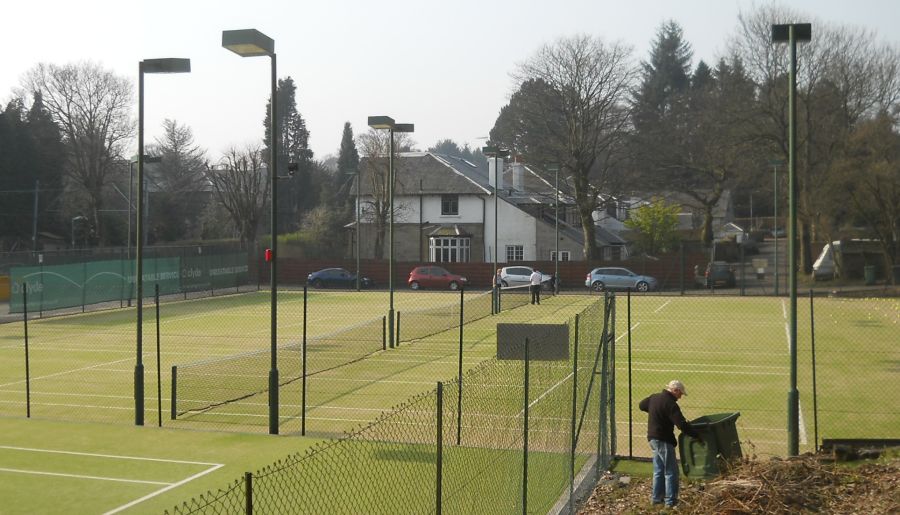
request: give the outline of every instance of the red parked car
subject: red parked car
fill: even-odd
[[[409,273],[408,284],[411,289],[416,290],[423,288],[435,288],[457,290],[468,282],[466,277],[451,273],[442,267],[429,265],[416,267]]]

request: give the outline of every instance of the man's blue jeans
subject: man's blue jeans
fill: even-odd
[[[649,442],[652,452],[653,471],[652,484],[651,503],[658,504],[665,502],[666,506],[675,506],[678,501],[679,479],[675,451],[675,446],[662,440],[652,439]]]

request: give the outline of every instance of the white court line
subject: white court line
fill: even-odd
[[[536,399],[530,403],[529,403],[528,407],[532,407],[534,405],[574,375],[570,372],[567,376],[560,380]],[[524,407],[516,416],[517,418],[523,415],[525,410],[524,411]]]
[[[145,484],[162,485],[171,485],[171,483],[143,480],[135,480],[97,476],[47,472],[35,471],[19,469],[0,468],[0,472],[16,473],[23,474],[73,478],[118,482]]]
[[[223,464],[216,464],[216,465],[182,480],[165,487],[126,504],[104,513],[104,515],[108,515],[120,512],[151,498],[173,489],[210,473],[224,466]]]
[[[76,372],[87,370],[131,360],[132,358],[125,358],[127,359],[122,359],[98,364],[70,370],[60,372],[43,376],[36,377],[29,379],[32,381],[49,378]],[[0,384],[0,388],[17,384],[21,384],[27,382],[24,380],[17,381],[3,384]]]
[[[178,460],[140,457],[56,450],[6,446],[0,446],[0,449],[18,450],[22,451],[84,456],[140,461],[145,461],[180,464],[197,465],[203,465],[209,468],[175,483],[169,483],[98,477],[100,476],[82,476],[65,474],[19,471],[26,473],[100,480],[166,485],[162,488],[140,498],[106,512],[106,515],[120,512],[144,501],[210,473],[224,466],[224,464]],[[13,471],[11,469],[0,469],[1,470]]]
[[[798,408],[798,426],[800,443],[806,445],[807,443],[807,436],[801,404],[800,404],[799,395],[797,400]],[[783,315],[785,322],[785,331],[788,351],[790,354],[790,329],[787,312],[784,299],[781,304]]]
[[[654,309],[654,313],[658,313],[660,311],[669,304],[672,300],[670,299],[668,300],[658,308],[655,311]]]

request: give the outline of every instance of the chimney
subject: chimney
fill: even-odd
[[[495,162],[499,168],[499,173],[495,174],[500,185],[497,185],[497,189],[503,189],[504,185],[503,175],[504,165],[504,159],[500,158],[488,158],[489,169],[488,173],[489,177],[489,185],[493,187],[494,186],[495,176],[494,169],[495,171]]]
[[[525,191],[524,182],[524,165],[521,163],[514,163],[511,165],[512,169],[512,186],[514,190],[519,191]]]

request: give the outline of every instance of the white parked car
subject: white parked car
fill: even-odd
[[[526,266],[508,266],[500,269],[501,273],[501,285],[505,287],[508,286],[521,286],[530,284],[530,277],[534,270],[533,268]],[[541,273],[542,289],[548,291],[552,289],[552,275]]]

